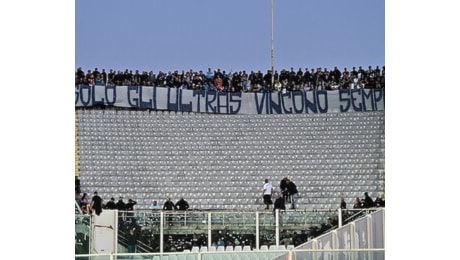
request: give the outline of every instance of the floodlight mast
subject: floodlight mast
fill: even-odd
[[[273,19],[274,15],[273,2],[275,0],[271,0],[271,84],[273,88],[274,86],[274,73],[275,75],[274,66],[274,26]]]

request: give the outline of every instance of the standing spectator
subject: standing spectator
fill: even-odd
[[[167,210],[170,211],[174,209],[175,209],[175,205],[174,204],[171,200],[172,199],[168,198],[167,199],[164,204],[163,206],[163,210]]]
[[[137,242],[138,238],[138,231],[135,225],[129,227],[127,234],[128,253],[135,253],[136,251]]]
[[[280,189],[283,196],[284,202],[284,203],[288,203],[289,202],[290,204],[290,201],[288,201],[289,195],[287,191],[287,184],[288,176],[284,176],[284,177],[280,182]]]
[[[339,84],[339,81],[342,75],[342,74],[338,68],[336,67],[338,66],[335,66],[333,71],[331,73],[333,77],[334,81],[335,84]]]
[[[91,205],[91,209],[95,209],[94,210],[95,213],[98,217],[102,211],[102,198],[99,196],[97,191],[95,191],[93,196],[92,199]]]
[[[184,211],[187,210],[189,207],[189,205],[187,201],[185,201],[183,197],[173,206],[178,210]]]
[[[125,211],[126,209],[126,204],[124,202],[122,197],[119,197],[119,199],[117,203],[116,204],[116,209],[118,209],[120,211]]]
[[[133,212],[134,208],[134,205],[138,204],[137,203],[137,202],[131,199],[129,199],[127,204],[126,205],[126,210],[128,211],[127,216],[128,218],[132,218],[134,216]]]
[[[340,206],[341,209],[347,209],[346,203],[343,197],[341,197],[341,201]]]
[[[108,75],[107,84],[110,85],[115,85],[116,76],[116,72],[112,69],[110,69]]]
[[[78,193],[78,196],[81,192],[81,189],[80,180],[78,176],[75,176],[75,192],[77,196]]]
[[[81,84],[85,83],[85,74],[81,67],[79,67],[76,72],[75,75],[75,84]]]
[[[105,208],[108,209],[116,209],[115,201],[116,200],[112,197],[109,202],[106,203]]]
[[[182,211],[186,211],[189,207],[189,205],[187,201],[182,197],[181,198],[174,206],[177,210]],[[184,217],[185,213],[181,213],[179,218],[181,222],[185,219]],[[185,226],[185,223],[184,224]]]
[[[207,84],[211,83],[214,77],[214,72],[210,69],[212,68],[208,68],[208,70],[206,74],[206,82],[204,83],[209,83]]]
[[[93,77],[93,79],[99,78],[97,77],[100,75],[100,71],[99,73],[98,68],[95,68],[93,72],[92,71]]]
[[[167,198],[167,199],[164,204],[163,206],[163,210],[167,211],[171,211],[176,208],[175,207],[174,203],[172,202],[170,198]],[[168,217],[167,216],[167,220],[170,226],[171,224],[172,226],[172,214],[165,213]]]
[[[249,78],[248,80],[248,75],[244,69],[241,76],[242,85],[243,89],[243,92],[245,92],[249,91],[250,85]]]
[[[364,195],[365,196],[364,199],[364,208],[369,208],[374,207],[374,202],[372,198],[368,195],[368,192],[365,192]]]
[[[124,221],[125,219],[125,212],[124,212],[126,209],[126,204],[124,202],[122,197],[120,195],[118,202],[114,205],[116,205],[116,210],[117,208],[119,212],[118,214],[120,218],[120,220]]]
[[[295,194],[299,193],[298,192],[297,188],[294,182],[288,179],[287,180],[287,191],[289,195],[289,197],[291,204],[291,208],[289,209],[295,209]]]
[[[126,205],[126,210],[131,211],[135,210],[134,209],[134,205],[138,204],[137,203],[137,202],[131,199],[129,199],[127,204]]]
[[[87,72],[85,76],[85,84],[87,84],[91,86],[94,86],[94,77],[92,72],[90,71],[92,70],[87,70]]]
[[[341,196],[341,200],[340,207],[341,211],[342,221],[344,221],[348,215],[347,206],[344,198],[342,197]]]
[[[265,209],[269,209],[269,205],[271,205],[273,203],[271,199],[272,191],[272,184],[268,182],[270,181],[267,179],[265,179],[265,183],[263,187],[263,196],[264,204],[266,205]]]
[[[275,200],[273,210],[274,218],[276,218],[276,210],[280,210],[280,213],[281,213],[281,210],[286,210],[285,203],[285,202],[283,198],[279,193],[275,193],[274,196]],[[279,215],[279,223],[281,226],[282,222],[282,218],[281,214],[280,214]]]
[[[102,79],[104,85],[107,85],[108,76],[106,71],[104,70],[106,69],[102,69],[101,75]]]
[[[275,193],[275,199],[273,211],[274,209],[274,211],[278,209],[283,210],[287,209],[285,207],[285,202],[282,196],[281,196],[277,193]]]

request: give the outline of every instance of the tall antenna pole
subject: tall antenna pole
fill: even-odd
[[[274,15],[273,8],[273,1],[275,0],[271,0],[271,69],[272,75],[271,80],[272,88],[274,85],[274,72],[275,74],[274,67],[274,38],[273,19]]]

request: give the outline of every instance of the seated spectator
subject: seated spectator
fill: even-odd
[[[361,201],[359,197],[356,197],[353,205],[353,209],[357,209],[362,208],[362,206]]]
[[[224,238],[219,238],[219,239],[216,244],[216,247],[225,247],[225,245],[226,245],[224,240],[222,239]]]
[[[154,202],[148,207],[152,210],[160,210],[162,208],[161,205],[158,204],[156,200],[152,201]]]
[[[85,208],[88,203],[88,198],[87,193],[84,193],[83,196],[82,195],[78,202],[79,205],[82,209],[83,211],[84,206]]]
[[[385,207],[385,203],[384,194],[383,192],[379,197],[378,195],[374,202],[376,208],[377,207]]]
[[[280,80],[276,80],[274,84],[274,90],[279,92],[279,90],[280,92],[282,88],[282,84],[278,81]]]

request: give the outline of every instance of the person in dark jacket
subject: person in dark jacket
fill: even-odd
[[[289,209],[295,209],[295,194],[299,193],[298,192],[297,188],[294,182],[288,179],[287,182],[287,191],[289,195],[289,198],[291,202],[291,208]]]
[[[98,217],[102,211],[102,198],[99,196],[97,191],[95,191],[93,197],[92,196],[91,208],[95,213]]]
[[[276,217],[276,210],[280,210],[280,212],[281,214],[281,210],[286,210],[284,198],[277,193],[275,193],[274,196],[275,199],[273,208],[273,212],[275,219]],[[280,213],[279,215],[279,221],[280,225],[282,222],[281,215]]]
[[[116,200],[112,197],[109,202],[106,203],[105,208],[108,209],[116,209],[115,201]]]
[[[122,197],[119,197],[119,199],[117,203],[115,205],[115,210],[116,208],[119,212],[118,211],[119,216],[120,220],[119,218],[120,223],[124,222],[125,221],[125,217],[126,205],[124,202]]]
[[[163,206],[163,210],[166,211],[171,211],[177,208],[175,206],[174,204],[169,197],[168,197]],[[165,214],[167,215],[166,219],[169,225],[171,226],[172,224],[172,214]]]
[[[136,251],[137,241],[139,236],[139,232],[138,227],[135,226],[135,225],[128,227],[128,231],[126,236],[128,248],[128,253],[135,253]]]
[[[136,206],[137,202],[131,199],[129,199],[127,204],[126,205],[127,215],[128,218],[132,218],[134,215],[133,210],[134,212],[134,206],[135,204]]]
[[[117,203],[114,205],[116,205],[116,209],[118,209],[120,211],[125,211],[126,209],[126,204],[124,202],[122,197],[119,197],[119,199]]]
[[[275,193],[274,196],[276,198],[274,203],[274,207],[273,211],[275,212],[277,209],[284,210],[286,209],[283,197],[282,197],[277,193]]]
[[[174,206],[177,209],[175,210],[183,211],[187,211],[185,210],[189,209],[189,205],[187,201],[182,197],[181,198]],[[184,215],[186,214],[180,213],[179,216],[179,220],[180,220],[182,224],[182,221],[184,220]],[[186,224],[184,223],[183,223],[184,226]]]
[[[288,176],[285,176],[280,182],[280,189],[285,203],[291,202],[289,200],[288,202],[289,195],[287,191],[287,184]]]
[[[171,210],[176,209],[175,205],[174,204],[169,197],[165,202],[163,206],[163,210]]]
[[[183,199],[185,198],[181,198],[175,205],[175,208],[178,210],[184,211],[188,209],[189,207],[189,206],[188,202]]]
[[[127,204],[126,205],[126,210],[131,211],[135,210],[134,209],[134,205],[138,204],[137,203],[137,202],[131,199],[129,199]]]
[[[374,202],[372,198],[368,195],[368,192],[365,192],[364,195],[365,196],[364,201],[364,208],[369,208],[374,207]]]

